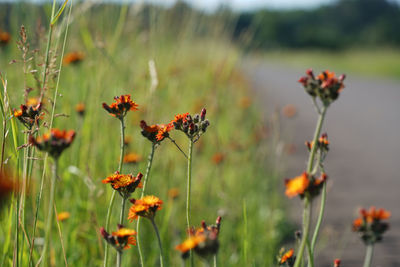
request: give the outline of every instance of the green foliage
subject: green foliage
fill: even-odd
[[[198,227],[202,219],[211,224],[219,214],[223,217],[220,238],[221,245],[218,259],[223,266],[273,265],[278,245],[284,236],[284,216],[281,203],[281,193],[277,191],[277,177],[266,164],[267,157],[274,153],[268,139],[262,139],[263,120],[256,106],[251,103],[251,93],[237,66],[242,53],[226,41],[227,28],[219,17],[209,21],[206,15],[192,14],[190,10],[181,13],[179,5],[167,10],[146,6],[141,9],[137,6],[97,5],[86,8],[86,2],[73,7],[73,22],[70,26],[66,52],[81,51],[86,55],[81,63],[62,66],[54,127],[62,129],[74,129],[78,132],[74,142],[59,159],[59,177],[55,202],[58,212],[66,211],[71,214],[70,218],[60,223],[66,257],[70,266],[101,266],[105,245],[98,231],[105,223],[106,210],[112,191],[111,187],[100,182],[117,169],[119,148],[119,121],[102,109],[101,102],[110,103],[115,95],[131,94],[133,100],[139,104],[139,111],[128,113],[126,120],[126,134],[133,139],[126,151],[140,154],[144,160],[136,165],[124,165],[124,172],[145,172],[146,159],[151,147],[150,142],[141,136],[139,122],[143,119],[150,123],[167,123],[178,113],[188,112],[197,113],[205,106],[211,125],[193,149],[192,222]],[[166,259],[171,267],[181,264],[180,255],[173,247],[185,239],[185,202],[186,160],[173,144],[165,140],[155,153],[152,171],[146,191],[164,200],[163,209],[158,212],[156,218],[160,231]],[[32,63],[32,69],[41,69],[46,40],[42,27],[46,24],[48,6],[18,4],[6,6],[9,12],[3,27],[11,32],[14,41],[18,39],[18,25],[25,24],[32,49],[40,49]],[[24,75],[20,61],[10,66],[9,61],[20,58],[20,51],[12,43],[1,50],[0,68],[7,79],[11,106],[17,108],[23,101],[24,86],[37,88],[37,82],[31,74]],[[26,230],[31,236],[43,164],[43,153],[36,152],[25,212]],[[12,263],[15,232],[10,230],[10,215],[15,208],[15,197],[11,205],[0,211],[0,251],[4,251],[3,267]],[[157,241],[149,221],[142,220],[141,235],[145,262],[151,267],[158,261]],[[39,216],[36,238],[43,237],[48,198],[49,176],[48,170]],[[57,229],[54,224],[50,254],[58,267],[64,264],[63,253]],[[66,9],[56,23],[50,63],[56,51],[60,54]],[[21,146],[24,134],[19,126],[19,132],[6,137],[6,157],[10,157],[7,166],[13,168],[19,164],[14,156],[12,138],[17,134]],[[54,91],[54,72],[44,98],[45,121],[49,121]],[[138,250],[134,247],[124,252],[123,267],[138,263]],[[154,60],[157,72],[158,84],[154,92],[150,92],[151,80],[148,69],[149,60]],[[25,239],[20,234],[21,265],[26,267],[29,251]],[[172,132],[172,136],[183,150],[187,150],[187,139],[180,132]],[[115,230],[118,219],[120,199],[118,195],[111,223],[111,231]],[[85,115],[80,117],[73,107],[82,102],[86,107]],[[43,242],[37,239],[33,255],[36,263]],[[178,199],[172,199],[167,195],[170,188],[177,188],[180,193]],[[222,153],[225,159],[217,165],[211,159],[217,153]],[[246,201],[246,224],[243,219],[243,205]],[[40,94],[36,88],[28,95],[32,97]],[[136,224],[125,221],[125,227],[134,228]],[[245,258],[243,253],[244,245],[248,243]],[[114,263],[115,252],[111,250],[111,258]],[[40,133],[47,131],[42,125]],[[49,159],[48,168],[54,163]],[[139,190],[132,197],[141,195]],[[178,23],[178,17],[184,20]],[[171,27],[175,23],[180,27]]]

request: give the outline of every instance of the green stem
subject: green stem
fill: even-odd
[[[119,121],[121,122],[120,127],[121,134],[120,147],[120,158],[118,168],[118,172],[121,173],[123,165],[123,159],[125,146],[124,145],[124,141],[125,135],[124,131],[125,129],[124,120],[123,118]],[[109,203],[108,211],[107,209],[106,224],[105,228],[107,232],[109,229],[110,222],[112,210],[114,204],[116,192],[114,189]],[[108,266],[108,253],[109,247],[108,242],[105,241],[105,250],[103,266],[105,267]]]
[[[213,261],[214,265],[212,266],[217,267],[217,254],[215,254],[213,258]]]
[[[146,171],[144,178],[143,187],[141,195],[141,199],[144,196],[147,183],[150,172],[152,165],[154,154],[156,147],[156,143],[152,143],[152,146],[150,156],[149,154],[148,159]],[[139,236],[140,224],[141,217],[139,216],[138,220],[137,221],[136,231],[137,233],[136,240],[137,238],[137,244],[139,255],[141,266],[143,267],[144,265],[143,257],[141,249],[141,245]]]
[[[364,262],[363,267],[369,267],[371,266],[373,254],[374,246],[373,244],[368,244],[366,248],[366,253]]]
[[[164,265],[163,252],[161,240],[159,233],[158,228],[155,223],[154,218],[151,218],[150,220],[152,224],[156,234],[158,241],[160,252],[160,266],[163,267]]]
[[[121,210],[119,222],[119,223],[121,226],[123,221],[125,208],[126,202],[126,198],[122,197]],[[117,262],[116,266],[119,267],[121,266],[122,260],[122,251],[118,250],[117,251]]]
[[[326,202],[326,181],[323,185],[321,197],[320,211],[318,217],[316,225],[312,239],[311,244],[311,250],[313,254],[314,252],[314,251],[320,228],[322,221],[324,213]]]
[[[187,229],[190,229],[191,222],[190,221],[191,200],[191,182],[192,162],[193,142],[192,138],[191,140],[190,138],[189,145],[188,159],[187,170],[187,194],[186,209]],[[194,259],[192,250],[190,250],[190,258],[191,266],[193,266]]]
[[[304,199],[303,223],[302,238],[295,262],[294,267],[299,267],[301,263],[303,256],[304,250],[307,242],[310,229],[311,213],[312,200],[311,200],[310,196],[306,195]],[[313,139],[313,143],[309,157],[306,171],[308,174],[312,171],[314,162],[315,155],[317,151],[317,142],[320,135],[321,130],[327,109],[327,106],[324,106],[319,116]],[[308,255],[309,257],[309,263],[312,264],[313,260],[313,251],[309,251]]]
[[[53,222],[54,201],[55,197],[56,185],[57,174],[58,164],[58,159],[54,158],[54,164],[52,170],[52,177],[50,187],[50,193],[49,206],[47,219],[46,223],[45,236],[44,245],[41,258],[42,262],[43,263],[47,261],[47,255],[51,237],[51,230]]]

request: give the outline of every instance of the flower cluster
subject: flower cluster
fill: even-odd
[[[9,43],[11,39],[11,35],[7,32],[5,32],[0,29],[0,46],[4,45],[4,46],[8,44]]]
[[[83,52],[73,51],[75,52],[71,52],[65,55],[63,59],[63,64],[66,65],[73,64],[77,64],[81,62],[84,58],[85,56]]]
[[[302,77],[297,81],[303,85],[307,93],[313,97],[319,97],[323,104],[327,106],[332,102],[337,99],[344,86],[343,82],[346,76],[343,74],[338,77],[336,77],[334,72],[327,70],[321,73],[315,77],[311,68],[306,71],[306,76]]]
[[[164,202],[157,197],[151,195],[149,196],[145,196],[142,198],[138,200],[132,199],[131,200],[132,205],[129,211],[128,220],[132,221],[138,218],[138,216],[144,217],[153,220],[155,216],[156,211],[161,209],[161,207],[163,203]]]
[[[200,114],[201,115],[197,114],[192,117],[189,113],[181,114],[176,115],[174,119],[171,122],[175,129],[183,132],[192,140],[197,141],[203,133],[205,133],[210,123],[205,117],[206,117],[206,110],[207,109],[203,108]]]
[[[100,232],[103,237],[106,241],[108,243],[112,245],[117,251],[122,252],[123,249],[127,249],[130,248],[130,245],[136,245],[136,240],[134,236],[135,234],[136,236],[136,231],[131,229],[125,228],[121,225],[119,223],[118,228],[117,232],[112,232],[112,234],[110,234],[102,227],[100,230]]]
[[[317,142],[317,149],[321,149],[320,150],[325,152],[329,151],[329,143],[330,145],[328,138],[327,133],[323,133],[320,137]],[[306,143],[306,146],[310,152],[313,146],[313,141],[309,142],[308,140]]]
[[[121,196],[126,199],[129,198],[130,194],[134,192],[136,188],[140,188],[142,187],[141,182],[142,177],[143,177],[142,173],[139,172],[136,177],[131,174],[120,174],[118,171],[113,174],[102,180],[102,183],[106,184],[110,183],[113,189],[118,191]]]
[[[374,244],[374,243],[382,240],[382,236],[385,231],[389,229],[389,223],[382,221],[390,218],[391,214],[390,212],[383,209],[377,209],[372,206],[368,211],[364,209],[360,209],[360,217],[359,217],[353,221],[353,231],[358,232],[365,244]]]
[[[324,172],[321,177],[315,178],[315,177],[304,172],[303,174],[294,178],[285,180],[286,191],[285,194],[290,198],[294,197],[298,195],[302,198],[307,194],[312,198],[313,197],[318,196],[323,185],[327,181],[327,176]]]
[[[218,236],[220,231],[221,217],[218,217],[216,221],[216,225],[207,226],[203,220],[201,228],[195,229],[189,229],[189,238],[182,243],[176,246],[176,250],[181,251],[183,258],[187,258],[189,254],[190,250],[194,250],[198,255],[202,257],[206,257],[209,255],[214,255],[218,252],[219,246]]]
[[[41,116],[42,103],[39,102],[37,98],[31,98],[27,100],[26,104],[21,105],[19,110],[14,110],[14,117],[15,117],[29,129],[31,129],[33,125],[38,124],[39,120]]]
[[[116,117],[121,120],[124,118],[128,111],[133,110],[138,110],[138,104],[131,100],[131,97],[128,93],[128,95],[123,95],[114,97],[115,102],[113,102],[110,106],[105,103],[102,104],[104,109],[108,112],[113,116]]]
[[[289,267],[291,267],[293,266],[295,261],[294,251],[293,249],[287,250],[289,251],[284,252],[282,248],[281,255],[278,259],[279,265],[285,265]]]
[[[154,143],[159,143],[164,140],[164,139],[169,137],[169,133],[173,128],[173,127],[172,123],[167,124],[163,124],[147,125],[147,124],[143,119],[140,123],[141,130],[142,128],[141,134],[145,137],[150,141]]]
[[[37,137],[36,139],[32,136],[30,136],[29,140],[32,145],[36,146],[39,150],[47,152],[54,158],[58,158],[64,150],[70,146],[73,141],[75,137],[75,131],[71,130],[65,131],[67,130],[51,129],[50,133],[47,133],[42,136]]]

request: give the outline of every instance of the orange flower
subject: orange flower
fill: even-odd
[[[182,243],[176,246],[175,249],[178,250],[184,254],[193,249],[206,240],[206,236],[204,235],[193,235],[195,236],[191,236]]]
[[[59,220],[60,222],[65,220],[69,218],[70,217],[70,213],[68,212],[60,212],[59,214],[58,212],[57,218],[58,222]]]
[[[240,108],[245,109],[249,108],[251,106],[252,102],[251,98],[244,96],[246,97],[243,97],[240,99],[238,104]]]
[[[172,189],[168,190],[168,194],[169,198],[174,199],[178,198],[179,194],[179,189],[177,188],[170,188]]]
[[[282,111],[283,115],[287,117],[287,118],[291,118],[295,116],[297,114],[297,110],[295,106],[291,104],[289,104],[285,106],[282,109]]]
[[[159,128],[158,132],[156,136],[156,140],[158,141],[162,141],[164,138],[169,137],[169,133],[174,127],[172,123],[171,123],[164,125],[160,125]]]
[[[284,254],[283,255],[281,258],[279,263],[282,264],[287,262],[293,259],[294,250],[292,249],[291,249]]]
[[[21,105],[19,110],[14,110],[14,117],[15,117],[29,129],[35,124],[38,124],[39,120],[40,118],[41,120],[41,112],[42,104],[40,103],[39,102],[37,98],[30,98],[25,102],[27,103]]]
[[[218,165],[219,164],[223,162],[225,158],[224,154],[222,153],[215,153],[212,157],[212,161],[216,164]]]
[[[85,104],[83,103],[78,103],[75,107],[76,112],[81,116],[83,116],[85,112]]]
[[[147,217],[145,218],[153,219],[157,210],[160,210],[163,203],[163,201],[158,198],[154,196],[150,195],[151,196],[145,196],[141,199],[137,200],[134,199],[130,201],[134,204],[130,207],[128,218],[131,221],[138,218],[138,216]]]
[[[15,178],[7,171],[3,171],[0,175],[0,208],[5,204],[7,199],[11,196],[12,193],[17,191],[19,186],[18,185]]]
[[[64,65],[75,64],[79,63],[83,60],[85,56],[83,52],[74,51],[66,54],[63,59],[63,63]]]
[[[362,218],[358,218],[354,220],[353,223],[353,231],[357,231],[362,225],[363,224],[363,220]]]
[[[35,146],[40,150],[47,152],[55,158],[59,157],[63,151],[65,149],[69,147],[73,141],[75,137],[75,131],[71,130],[65,131],[67,130],[61,130],[53,128],[50,132],[45,134],[41,137],[35,138],[31,135],[29,140],[31,144]]]
[[[304,194],[309,185],[310,181],[308,177],[307,173],[304,172],[303,174],[292,179],[289,179],[285,181],[286,190],[285,194],[290,198],[294,197],[295,196]]]
[[[365,209],[362,209],[360,212],[362,216],[366,221],[367,223],[371,223],[376,220],[384,220],[390,218],[391,214],[390,212],[383,209],[381,209],[377,210],[374,206],[371,206],[369,210],[370,211],[366,211]]]
[[[365,244],[374,244],[374,243],[382,240],[384,232],[386,232],[389,228],[389,223],[382,221],[389,219],[391,215],[390,212],[383,209],[376,209],[373,205],[369,210],[361,209],[359,217],[353,221],[353,231],[358,232]]]
[[[0,30],[0,45],[6,45],[10,42],[11,38],[11,36],[8,32],[4,32]]]
[[[129,94],[127,95],[123,95],[114,97],[115,102],[113,102],[110,106],[105,103],[102,104],[104,109],[110,113],[111,115],[120,119],[121,119],[126,115],[128,111],[134,110],[138,110],[138,104],[131,100],[131,96]]]
[[[120,174],[118,171],[113,174],[102,180],[102,183],[107,184],[111,184],[112,188],[120,193],[122,197],[127,198],[136,190],[136,188],[142,188],[141,179],[144,176],[139,172],[136,177],[131,174]]]
[[[131,229],[125,228],[121,225],[118,225],[118,230],[114,232],[110,235],[103,227],[99,230],[101,234],[105,240],[119,251],[130,248],[130,245],[136,245],[136,240],[134,236],[138,233],[136,231]]]
[[[334,262],[334,267],[340,267],[341,263],[341,260],[339,259],[335,259]]]
[[[123,161],[125,163],[137,163],[141,161],[142,157],[139,155],[135,153],[129,153],[124,156]]]
[[[183,114],[179,114],[175,115],[174,121],[173,119],[171,122],[174,126],[174,123],[182,124],[187,121],[186,120],[186,119],[189,114],[190,113],[185,113]]]

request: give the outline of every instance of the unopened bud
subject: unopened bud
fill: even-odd
[[[343,74],[341,75],[340,75],[338,79],[340,81],[338,82],[343,82],[346,77],[346,76],[347,75]]]
[[[312,68],[310,68],[306,70],[306,73],[309,77],[314,78],[314,76]]]
[[[334,267],[340,267],[341,261],[340,259],[335,259],[334,262]]]
[[[196,114],[193,118],[193,122],[196,123],[198,123],[200,119],[200,115],[198,114]]]
[[[204,107],[201,112],[201,121],[204,121],[205,119],[206,114],[206,110]]]

